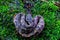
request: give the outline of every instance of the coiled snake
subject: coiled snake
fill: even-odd
[[[18,31],[18,33],[24,37],[29,37],[36,34],[37,32],[38,34],[43,30],[44,26],[44,20],[42,16],[40,15],[38,15],[33,18],[29,10],[26,16],[24,13],[20,13],[16,14],[16,15],[13,20],[14,23],[17,31]]]

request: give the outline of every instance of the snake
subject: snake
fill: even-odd
[[[13,21],[15,25],[17,31],[21,36],[26,37],[30,37],[36,34],[36,33],[39,34],[40,34],[44,27],[44,23],[45,25],[44,20],[44,19],[41,15],[37,15],[34,17],[32,17],[32,13],[31,12],[28,8],[30,8],[30,6],[32,5],[28,4],[29,5],[24,7],[28,9],[27,12],[27,14],[23,13],[19,13],[14,16]],[[29,3],[29,2],[28,1],[28,3]]]

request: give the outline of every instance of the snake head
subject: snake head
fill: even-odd
[[[14,23],[17,31],[18,31],[18,33],[24,37],[29,37],[36,34],[37,32],[38,34],[43,30],[44,26],[44,21],[43,17],[39,15],[38,17],[38,15],[33,18],[31,15],[32,14],[28,14],[26,15],[22,13],[19,13],[18,15],[17,13],[13,20]]]

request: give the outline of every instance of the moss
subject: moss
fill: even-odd
[[[32,8],[32,12],[33,16],[40,15],[42,15],[44,18],[45,23],[45,27],[43,31],[42,31],[40,35],[39,34],[36,38],[34,37],[29,38],[32,40],[59,40],[60,36],[60,20],[57,20],[56,17],[56,13],[57,15],[56,11],[58,10],[58,7],[51,2],[47,4],[48,3],[43,2],[39,3],[41,2],[36,2],[34,5],[33,10]],[[21,8],[17,9],[12,7],[12,9],[10,8],[8,4],[4,5],[3,6],[1,2],[0,11],[0,37],[2,40],[6,40],[4,39],[9,40],[7,39],[12,40],[24,40],[26,38],[22,38],[22,37],[17,35],[17,33],[15,29],[15,27],[13,23],[13,19],[14,15],[18,13],[19,12],[25,12],[25,9],[23,8],[23,4],[20,0],[20,4],[22,5],[18,6]],[[7,0],[6,2],[9,3],[11,2]],[[3,0],[1,0],[1,1],[2,1]],[[8,5],[8,6],[7,7],[7,5]],[[18,10],[18,11],[17,12],[17,10]],[[59,13],[60,13],[60,12],[59,11]]]

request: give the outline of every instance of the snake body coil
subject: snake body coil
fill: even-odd
[[[40,15],[38,15],[33,18],[30,12],[31,11],[26,11],[28,12],[26,16],[24,13],[19,13],[14,17],[13,21],[16,27],[16,29],[20,35],[22,35],[24,37],[29,37],[36,34],[37,32],[38,34],[43,30],[44,26],[44,20],[42,16]]]

